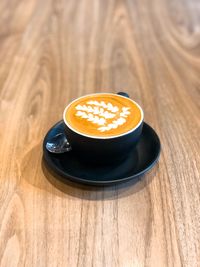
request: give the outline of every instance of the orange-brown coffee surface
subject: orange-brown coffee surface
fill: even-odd
[[[75,130],[81,133],[93,136],[106,137],[119,135],[127,132],[137,126],[141,119],[141,112],[138,106],[134,102],[127,98],[112,94],[95,94],[79,98],[70,104],[66,111],[65,116],[67,123]]]

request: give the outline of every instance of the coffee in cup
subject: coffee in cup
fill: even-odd
[[[135,146],[141,134],[143,122],[143,112],[140,106],[136,102],[129,98],[118,94],[108,93],[97,93],[80,97],[71,102],[64,110],[63,117],[65,124],[65,130],[67,138],[72,147],[72,150],[76,151],[81,157],[94,161],[102,162],[115,160],[124,158],[129,151]]]
[[[104,138],[108,137],[119,136],[126,133],[131,131],[138,125],[141,120],[142,116],[141,108],[134,102],[130,99],[116,94],[105,94],[102,93],[98,94],[94,94],[81,97],[75,100],[69,105],[65,111],[65,121],[68,125],[72,129],[78,132],[78,133],[97,138],[100,137]]]

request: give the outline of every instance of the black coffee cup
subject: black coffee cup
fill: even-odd
[[[127,132],[116,136],[106,137],[99,137],[89,136],[76,131],[66,122],[65,115],[67,108],[70,104],[66,107],[63,114],[63,118],[65,125],[65,131],[67,139],[71,146],[73,152],[83,160],[85,160],[89,162],[98,164],[102,164],[121,161],[127,157],[129,153],[136,145],[140,137],[142,130],[143,124],[143,120],[144,116],[141,108],[135,101],[131,100],[138,106],[141,112],[141,119],[139,123],[134,128]],[[121,92],[117,93],[122,97],[130,97],[126,93]],[[71,153],[70,151],[66,153]]]

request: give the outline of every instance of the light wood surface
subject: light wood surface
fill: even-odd
[[[0,0],[0,7],[0,165],[0,267],[25,267],[138,267],[143,266],[162,267],[181,266],[196,267],[200,266],[200,109],[199,81],[200,65],[200,6],[198,0],[94,0],[68,0],[64,1],[34,0]],[[91,92],[116,92],[123,89],[144,108],[145,121],[155,128],[161,138],[162,152],[159,164],[149,173],[139,180],[123,185],[98,189],[58,181],[47,169],[42,162],[42,144],[43,138],[48,129],[61,118],[64,107],[74,98]]]

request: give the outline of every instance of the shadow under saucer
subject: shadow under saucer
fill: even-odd
[[[159,165],[158,165],[146,175],[141,175],[134,179],[127,181],[123,183],[106,186],[102,185],[103,186],[96,186],[79,183],[72,181],[61,176],[56,173],[51,169],[43,158],[41,164],[42,170],[44,175],[49,182],[56,188],[63,193],[71,196],[77,198],[84,199],[92,201],[103,200],[109,200],[126,197],[130,195],[134,194],[143,189],[152,181],[158,171]]]

